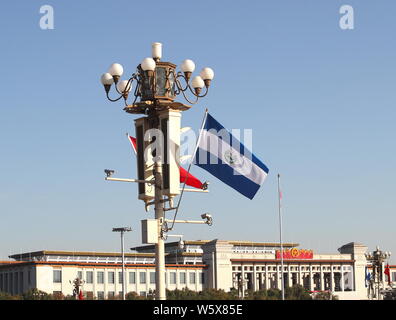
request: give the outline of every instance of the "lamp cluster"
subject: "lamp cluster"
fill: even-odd
[[[169,62],[161,62],[162,54],[162,44],[158,42],[152,43],[152,57],[145,58],[137,67],[137,69],[128,80],[121,80],[124,70],[121,64],[115,63],[111,65],[107,72],[101,76],[101,83],[103,84],[107,97],[111,101],[117,101],[123,97],[128,107],[127,99],[134,85],[135,85],[133,106],[139,97],[141,102],[154,106],[159,104],[173,102],[176,96],[182,93],[185,98],[189,103],[194,104],[208,93],[209,86],[214,77],[214,71],[210,68],[206,67],[202,69],[199,75],[192,78],[192,74],[195,69],[195,63],[189,59],[184,60],[180,67],[181,71],[176,72],[176,65]],[[113,83],[115,85],[115,89],[119,96],[113,99],[108,96]],[[195,98],[191,101],[186,94],[186,91],[190,91]],[[204,93],[202,91],[204,87],[206,89]]]
[[[365,256],[367,260],[372,261],[383,261],[390,258],[391,254],[391,252],[385,251],[381,251],[377,246],[376,250],[370,253],[365,253]]]

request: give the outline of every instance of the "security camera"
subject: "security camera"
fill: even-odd
[[[104,171],[107,177],[111,177],[114,173],[115,171],[114,170],[106,169]]]
[[[207,181],[203,183],[202,186],[202,190],[207,190],[209,185],[209,182]]]
[[[203,219],[206,219],[211,218],[211,215],[207,213],[205,213],[201,215],[202,220]]]
[[[207,220],[206,223],[207,224],[210,226],[211,226],[213,222],[212,220],[212,216],[208,213],[205,213],[201,215],[202,220],[203,219],[206,219]]]

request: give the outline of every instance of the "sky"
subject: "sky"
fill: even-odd
[[[300,248],[311,249],[318,253],[337,253],[338,248],[349,242],[363,243],[371,252],[377,245],[384,250],[394,252],[390,262],[396,265],[396,169],[396,127],[395,53],[396,5],[394,1],[331,0],[211,1],[95,1],[15,0],[2,2],[0,14],[0,69],[2,73],[0,92],[0,260],[7,260],[10,254],[42,250],[97,251],[117,252],[120,247],[119,235],[111,231],[113,227],[130,226],[134,230],[126,235],[126,248],[141,245],[140,220],[154,218],[154,212],[145,213],[142,201],[137,200],[137,184],[105,182],[103,169],[115,169],[117,177],[136,178],[136,161],[125,133],[134,134],[134,116],[124,112],[122,103],[111,103],[106,98],[99,78],[113,62],[122,63],[126,74],[132,74],[143,58],[150,56],[152,42],[163,43],[163,61],[171,61],[178,65],[185,59],[192,59],[199,70],[207,65],[216,73],[208,95],[183,114],[182,125],[198,130],[205,108],[227,129],[251,129],[253,133],[253,152],[270,170],[268,177],[253,200],[247,199],[197,166],[193,166],[191,173],[204,181],[210,180],[209,194],[190,193],[184,195],[178,218],[198,220],[203,212],[211,212],[214,225],[178,225],[173,234],[183,234],[185,240],[218,239],[279,242],[277,176],[280,172],[283,195],[283,241],[300,243]],[[340,7],[349,4],[354,10],[354,29],[343,30],[340,26]],[[45,30],[40,27],[40,7],[51,5],[54,11],[54,28]]]

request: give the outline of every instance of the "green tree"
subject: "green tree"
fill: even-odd
[[[318,292],[313,296],[313,300],[338,300],[338,296],[333,295],[331,292],[325,291],[321,291],[323,292]]]
[[[229,293],[228,293],[221,289],[215,290],[217,289],[204,289],[203,291],[199,292],[198,297],[198,299],[203,300],[228,300],[232,299],[232,295]]]
[[[146,297],[138,295],[136,292],[129,292],[125,295],[125,299],[128,300],[146,300]]]
[[[23,298],[20,296],[14,295],[8,294],[10,293],[0,292],[0,300],[20,300]]]
[[[22,295],[24,301],[25,300],[52,300],[54,299],[52,295],[47,293],[43,291],[41,291],[36,288],[29,290]]]
[[[299,285],[295,285],[291,287],[287,287],[285,290],[285,299],[288,300],[312,300],[312,298],[308,290],[306,290],[303,286]]]

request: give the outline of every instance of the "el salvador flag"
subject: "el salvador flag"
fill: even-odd
[[[254,199],[253,198],[264,181],[269,171],[265,164],[262,162],[249,150],[208,113],[207,112],[206,120],[199,137],[197,149],[194,159],[194,164],[204,169],[223,182],[250,199]]]

